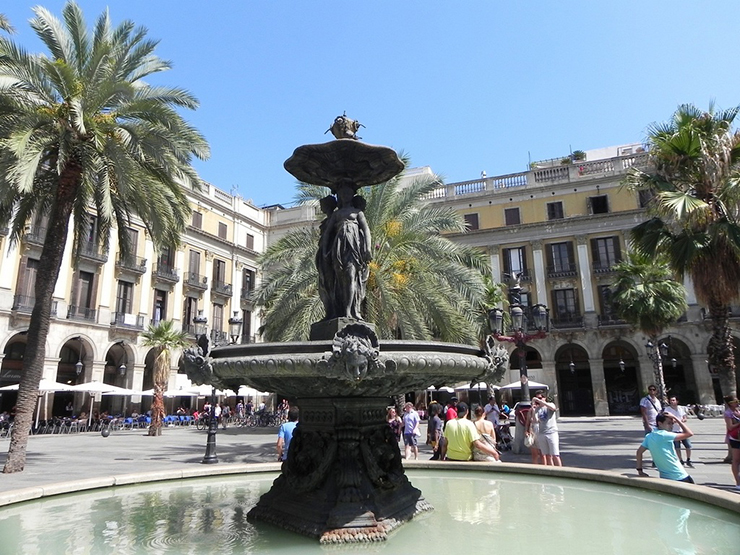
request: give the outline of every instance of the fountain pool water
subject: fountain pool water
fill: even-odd
[[[735,513],[681,497],[625,486],[578,480],[475,470],[412,470],[408,473],[436,509],[415,519],[415,525],[397,528],[390,542],[332,546],[265,524],[247,522],[247,514],[272,484],[276,473],[213,477],[113,488],[46,498],[0,509],[0,552],[47,555],[87,553],[146,554],[180,554],[321,553],[345,550],[396,553],[445,552],[496,553],[546,552],[551,554],[634,553],[667,554],[732,553],[740,542],[740,521]]]

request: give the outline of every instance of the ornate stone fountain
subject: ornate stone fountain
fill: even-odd
[[[340,115],[330,129],[337,139],[326,143],[298,147],[284,168],[301,181],[329,187],[333,193],[321,201],[326,218],[321,225],[321,236],[316,257],[321,297],[327,316],[312,326],[310,341],[224,346],[209,351],[206,344],[185,353],[183,367],[194,382],[233,388],[245,384],[263,391],[278,391],[297,398],[301,414],[281,474],[249,514],[250,519],[263,521],[331,543],[357,542],[385,540],[389,531],[423,511],[433,509],[405,476],[398,444],[386,421],[386,409],[390,395],[473,379],[482,380],[505,360],[505,351],[494,354],[471,346],[424,341],[378,341],[373,325],[364,321],[360,313],[367,279],[371,242],[363,211],[365,202],[356,190],[391,179],[403,170],[403,164],[392,149],[360,143],[355,134],[361,124]]]

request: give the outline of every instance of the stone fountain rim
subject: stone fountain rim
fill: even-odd
[[[611,484],[662,493],[689,499],[740,514],[740,499],[736,494],[707,487],[656,478],[636,478],[608,471],[568,467],[547,467],[509,462],[499,465],[475,462],[404,461],[404,468],[412,471],[416,469],[443,472],[450,470],[463,470],[467,472],[485,472],[520,475],[538,475],[561,479],[571,479]],[[86,492],[113,487],[231,475],[281,473],[281,463],[225,463],[217,466],[209,465],[187,468],[104,476],[23,488],[0,493],[0,508],[10,507],[21,503],[75,493]]]

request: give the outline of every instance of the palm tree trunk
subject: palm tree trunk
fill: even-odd
[[[165,415],[164,398],[163,396],[165,388],[163,384],[155,382],[154,386],[153,399],[151,407],[151,423],[148,432],[148,436],[160,436],[162,432],[163,420]]]
[[[81,176],[81,167],[71,162],[60,177],[55,203],[50,212],[49,222],[34,287],[35,301],[28,329],[22,376],[19,387],[15,419],[6,462],[3,469],[3,473],[21,472],[25,466],[28,438],[33,420],[33,412],[37,402],[39,382],[43,375],[47,339],[49,331],[54,289],[58,278],[68,234],[69,222],[73,207],[73,203]]]
[[[659,343],[657,334],[654,336],[650,336],[650,341],[653,346],[653,352],[651,358],[653,362],[654,376],[655,384],[658,390],[658,396],[664,407],[667,403],[667,393],[663,370],[662,360]]]
[[[728,324],[728,318],[727,307],[720,303],[712,303],[709,307],[709,313],[711,321],[712,333],[707,349],[709,365],[718,372],[721,390],[723,395],[736,395],[737,391],[735,364],[732,337]]]

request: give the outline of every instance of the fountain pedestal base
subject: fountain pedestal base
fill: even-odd
[[[281,474],[248,515],[250,519],[264,521],[330,543],[347,543],[385,540],[389,532],[419,513],[433,508],[423,499],[420,491],[412,486],[405,475],[398,444],[385,419],[387,397],[299,398],[301,413]]]

